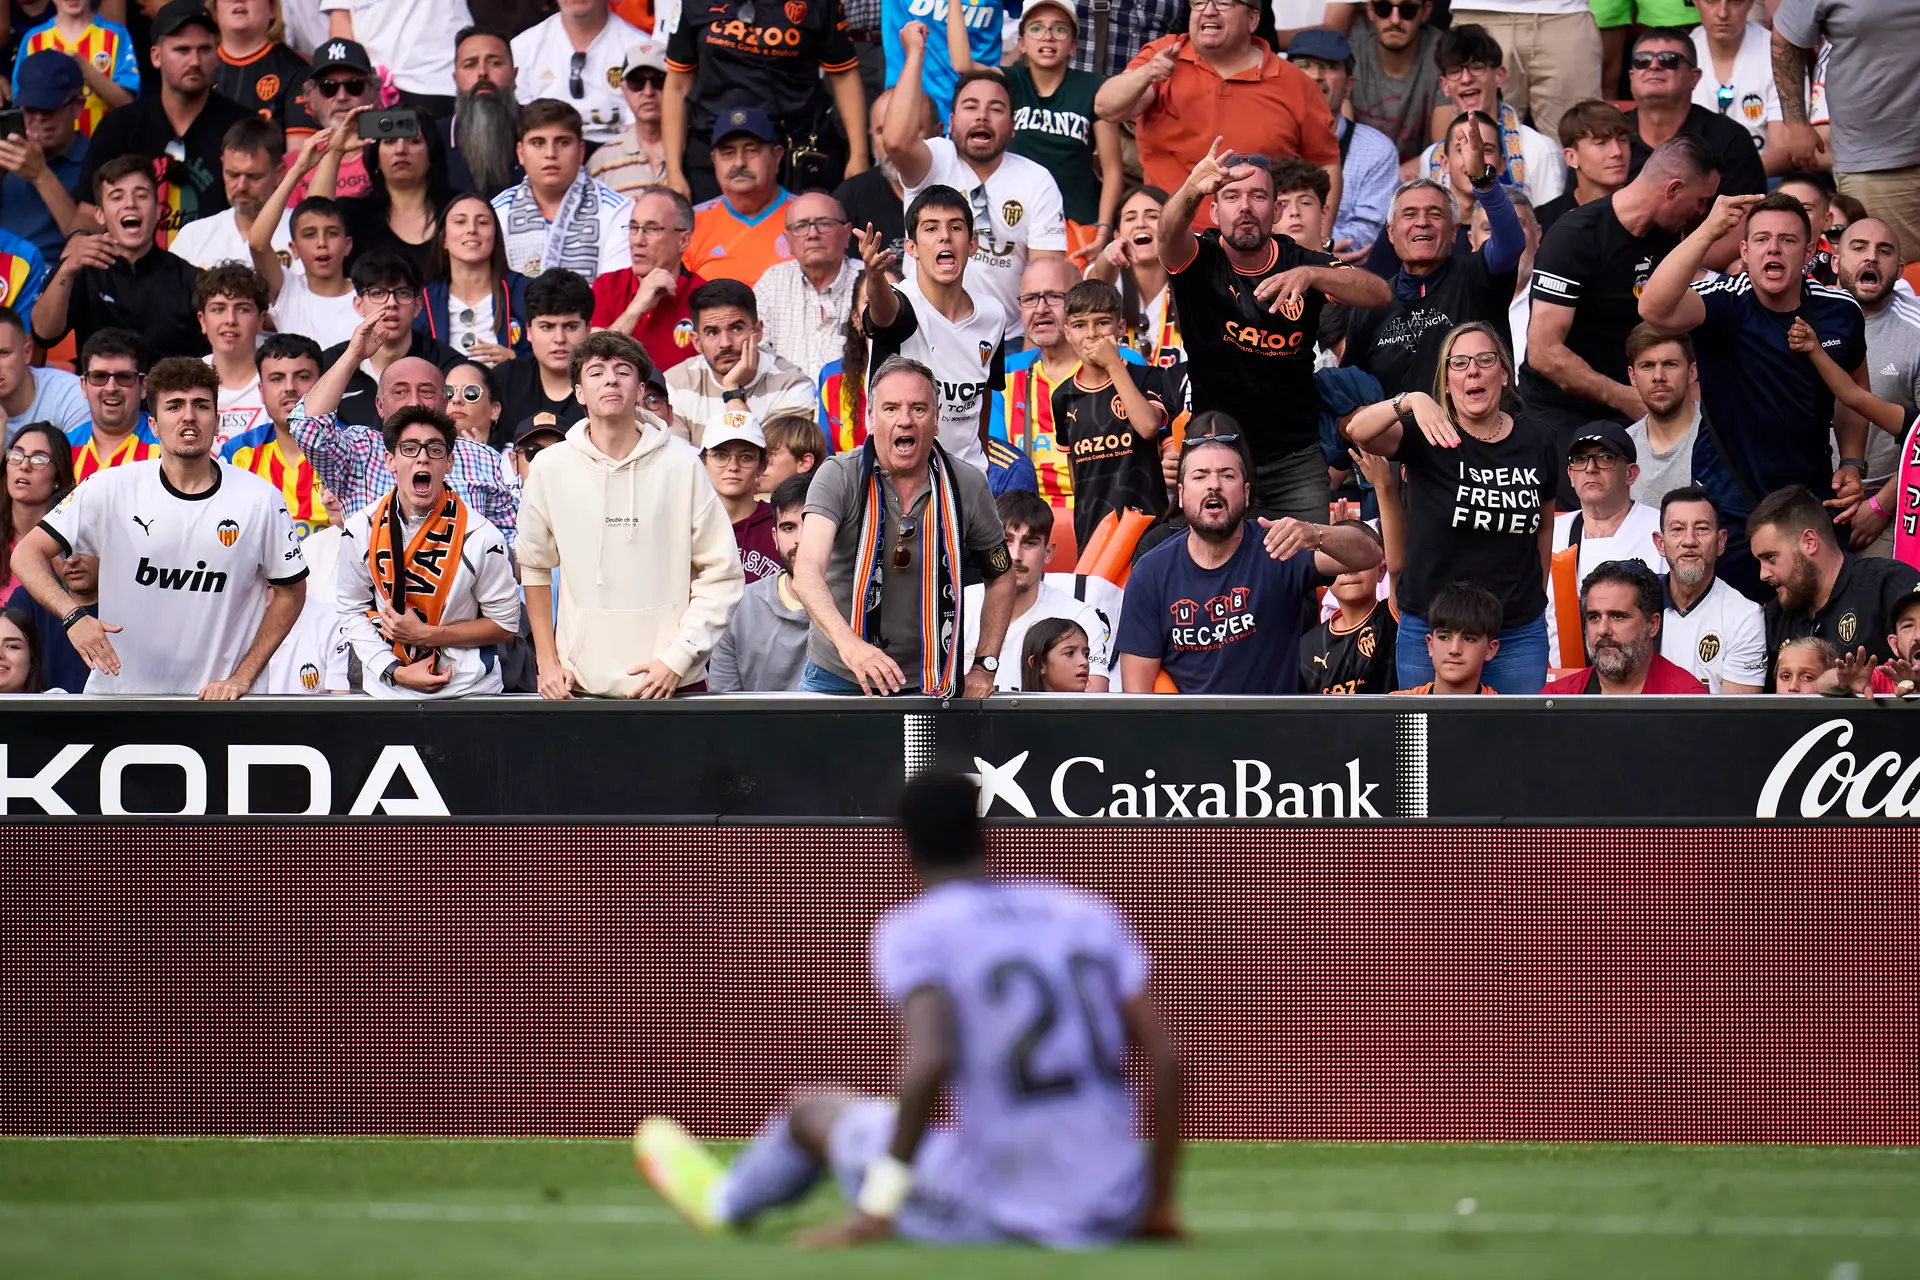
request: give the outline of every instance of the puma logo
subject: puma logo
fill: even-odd
[[[1323,668],[1329,668],[1328,659],[1323,655],[1316,655],[1313,655],[1313,662]]]
[[[143,532],[149,536],[151,535],[151,522],[143,519],[137,516],[130,517],[135,524],[142,528]]]

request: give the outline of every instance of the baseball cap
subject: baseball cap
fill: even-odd
[[[219,30],[214,19],[208,12],[202,0],[170,0],[155,16],[151,25],[151,39],[158,40],[170,35],[187,25],[198,23],[217,36]]]
[[[560,439],[564,438],[566,432],[559,426],[557,417],[553,412],[544,411],[535,414],[524,420],[519,424],[514,433],[513,442],[517,445],[524,442],[531,436],[546,433]]]
[[[621,71],[622,80],[639,70],[653,70],[664,74],[666,70],[666,61],[663,47],[655,41],[635,42],[628,47]]]
[[[1631,463],[1637,463],[1637,450],[1631,437],[1624,426],[1611,421],[1596,421],[1587,425],[1574,440],[1569,449],[1569,460],[1583,445],[1598,444]]]
[[[374,74],[370,59],[363,46],[355,41],[343,39],[329,39],[317,47],[309,75],[314,78],[329,70],[346,69],[368,76]]]
[[[703,452],[729,443],[744,442],[754,445],[764,451],[768,447],[762,430],[753,416],[745,410],[730,409],[723,412],[719,422],[704,434],[702,445]]]
[[[1335,64],[1343,64],[1353,58],[1352,47],[1347,37],[1334,30],[1325,28],[1310,28],[1295,32],[1288,49],[1289,61],[1304,58]]]
[[[1078,23],[1071,0],[1024,0],[1020,14],[1021,24],[1037,10],[1044,8],[1051,8],[1061,12],[1077,31]]]
[[[52,111],[67,104],[79,94],[85,83],[82,75],[72,57],[53,49],[43,49],[24,58],[20,66],[14,106],[39,111]]]
[[[779,144],[781,139],[772,122],[765,112],[755,107],[736,107],[726,111],[716,119],[711,136],[710,145],[716,147],[729,137],[739,133],[746,133],[770,144]]]
[[[1896,600],[1890,611],[1890,623],[1896,626],[1907,612],[1920,606],[1920,585],[1916,585],[1914,589]]]

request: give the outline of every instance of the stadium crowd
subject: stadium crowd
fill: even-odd
[[[1123,691],[1201,694],[1911,693],[1920,674],[1920,313],[1907,272],[1920,279],[1920,0],[1367,0],[953,0],[68,0],[10,0],[0,130],[1,693],[633,696],[788,690],[843,694]]]

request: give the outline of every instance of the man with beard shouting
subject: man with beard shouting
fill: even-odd
[[[1543,695],[1706,694],[1706,685],[1656,652],[1663,618],[1661,583],[1641,561],[1615,561],[1604,562],[1584,579],[1581,595],[1587,648],[1594,664],[1544,686]]]
[[[1273,232],[1276,196],[1271,160],[1232,152],[1217,138],[1162,211],[1157,229],[1157,252],[1170,275],[1191,373],[1192,411],[1223,410],[1242,426],[1254,467],[1252,507],[1261,515],[1324,521],[1329,503],[1328,473],[1319,438],[1320,399],[1314,383],[1315,343],[1322,307],[1330,300],[1355,308],[1385,308],[1392,298],[1386,281]],[[1216,226],[1198,234],[1191,228],[1198,206],[1211,195]]]
[[[485,27],[469,26],[457,36],[454,76],[456,91],[454,115],[434,121],[446,149],[448,180],[453,191],[473,190],[489,200],[526,177],[516,155],[519,110],[513,93],[517,74],[508,37]]]
[[[1876,397],[1901,407],[1908,424],[1920,413],[1920,303],[1894,291],[1905,270],[1897,234],[1881,219],[1870,217],[1853,221],[1838,235],[1835,261],[1838,285],[1858,302],[1865,316],[1866,368],[1870,389]],[[1880,431],[1871,431],[1865,448],[1867,502],[1853,511],[1849,548],[1862,556],[1885,557],[1893,554],[1894,532],[1890,516],[1898,506],[1899,438]]]
[[[1189,436],[1179,458],[1178,501],[1189,528],[1158,545],[1133,565],[1117,640],[1123,688],[1126,693],[1154,693],[1163,671],[1183,694],[1270,695],[1298,693],[1300,640],[1315,587],[1327,586],[1338,574],[1370,570],[1382,561],[1380,545],[1361,527],[1248,518],[1251,486],[1242,452],[1231,435]]]

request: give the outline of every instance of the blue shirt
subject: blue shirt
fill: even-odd
[[[7,173],[0,181],[0,218],[6,229],[36,245],[48,261],[56,261],[64,249],[65,238],[40,194],[31,183],[13,173]],[[75,188],[88,147],[87,138],[76,136],[74,143],[64,156],[47,158],[47,167],[56,180],[71,193]]]
[[[1190,530],[1168,539],[1137,561],[1128,580],[1117,645],[1121,654],[1157,659],[1182,694],[1247,695],[1297,694],[1298,690],[1299,646],[1312,590],[1331,581],[1316,570],[1314,553],[1303,550],[1283,561],[1274,561],[1265,550],[1261,526],[1248,519],[1239,548],[1221,568],[1207,571],[1195,563],[1188,549]]]
[[[50,274],[46,260],[38,246],[7,229],[0,228],[0,304],[10,307],[25,320],[30,320],[32,309]]]
[[[1343,241],[1355,249],[1375,243],[1382,235],[1389,215],[1393,194],[1399,183],[1399,155],[1394,143],[1380,130],[1335,116],[1336,127],[1343,135],[1351,133],[1342,164],[1343,190],[1333,232],[1336,245]]]
[[[1019,448],[1002,440],[990,438],[987,449],[989,489],[996,498],[1009,491],[1038,492],[1037,472],[1031,459]]]
[[[886,66],[885,84],[890,88],[898,81],[906,57],[899,33],[909,22],[920,21],[928,27],[921,85],[943,124],[949,119],[957,78],[948,54],[946,33],[945,0],[883,0],[881,25]],[[1002,9],[999,0],[974,0],[963,4],[973,60],[984,67],[999,68],[1002,60]]]
[[[1690,334],[1696,353],[1703,408],[1713,429],[1698,432],[1692,460],[1693,481],[1707,489],[1724,521],[1743,521],[1759,498],[1783,487],[1800,483],[1822,497],[1830,491],[1833,470],[1829,445],[1835,398],[1807,358],[1789,350],[1786,337],[1796,316],[1804,317],[1818,332],[1824,350],[1843,371],[1856,370],[1866,358],[1865,318],[1856,300],[1840,289],[1804,283],[1800,306],[1792,313],[1771,312],[1759,302],[1746,275],[1695,284],[1706,307],[1706,319]],[[1713,438],[1716,433],[1735,457],[1723,460]]]

